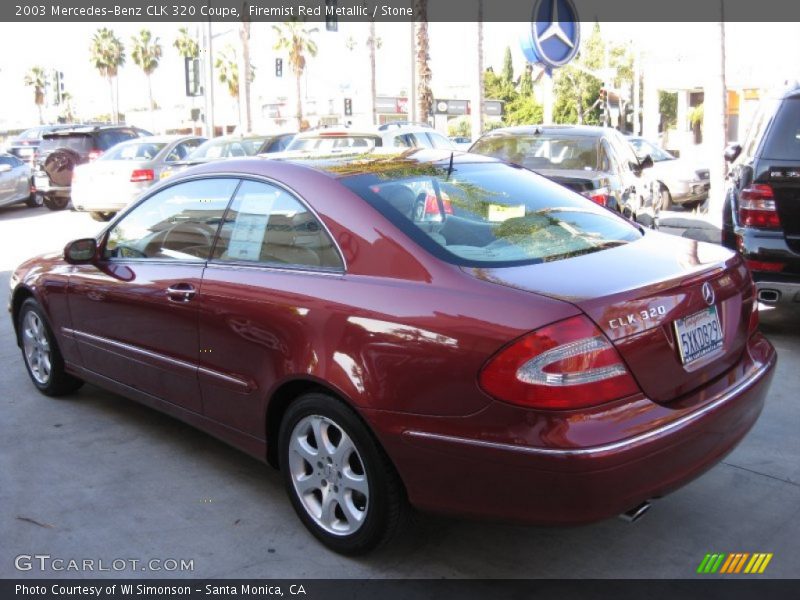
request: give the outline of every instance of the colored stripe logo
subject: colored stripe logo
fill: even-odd
[[[696,572],[700,574],[759,574],[764,573],[773,556],[773,553],[707,553],[699,565]]]

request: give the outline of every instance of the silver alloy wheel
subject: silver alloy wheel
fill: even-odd
[[[42,319],[34,311],[30,311],[26,314],[23,324],[22,337],[25,359],[32,375],[39,384],[47,385],[50,379],[52,366],[50,346]]]
[[[316,524],[329,533],[340,536],[350,535],[357,531],[365,521],[369,507],[369,487],[365,467],[360,455],[352,440],[342,428],[329,418],[317,415],[303,417],[295,426],[291,433],[288,462],[294,489],[303,507]]]

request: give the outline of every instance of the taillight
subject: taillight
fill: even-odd
[[[767,229],[780,228],[780,220],[777,212],[772,187],[765,184],[755,184],[741,191],[739,199],[739,220],[741,225]]]
[[[600,188],[583,192],[583,195],[590,199],[592,201],[601,206],[608,206],[609,196],[608,189],[603,187],[604,188]]]
[[[769,262],[758,260],[754,260],[746,259],[745,261],[749,269],[753,271],[780,272],[784,269],[786,263],[774,262]]]
[[[103,151],[98,149],[92,149],[88,154],[88,159],[90,162],[95,160],[100,157],[103,153]]]
[[[426,195],[424,212],[427,217],[440,215],[439,205],[435,194],[431,194]],[[448,197],[444,194],[442,194],[442,204],[446,214],[453,214],[452,205]]]
[[[140,182],[151,181],[155,179],[154,170],[150,169],[135,169],[131,175],[130,182]]]
[[[565,410],[597,405],[635,394],[640,390],[615,348],[605,336],[587,317],[579,315],[531,332],[500,351],[484,366],[479,375],[480,387],[493,397],[514,404],[531,408]]]

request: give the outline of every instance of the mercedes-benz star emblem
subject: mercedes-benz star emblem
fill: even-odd
[[[578,51],[580,38],[580,27],[577,17],[577,13],[572,0],[539,0],[534,7],[532,23],[532,40],[538,59],[547,67],[559,67],[568,63]]]
[[[702,291],[703,299],[705,300],[706,304],[710,306],[714,304],[715,300],[715,293],[710,283],[709,282],[705,282],[702,287]]]

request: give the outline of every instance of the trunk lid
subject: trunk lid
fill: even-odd
[[[604,173],[597,171],[572,170],[533,169],[539,174],[574,191],[582,194],[585,192],[600,188],[607,185],[607,177]]]
[[[771,186],[773,193],[776,207],[787,244],[794,252],[800,253],[800,180],[800,161],[783,161],[775,166],[770,166],[763,181]]]
[[[645,394],[658,403],[670,402],[702,386],[731,368],[740,358],[747,340],[750,314],[754,300],[753,284],[742,260],[737,254],[718,246],[648,231],[641,240],[574,258],[526,266],[489,269],[464,269],[477,278],[572,303],[585,312],[612,341]],[[715,295],[712,304],[716,309],[723,335],[722,348],[685,365],[681,359],[680,342],[676,335],[675,321],[708,309],[709,305],[704,297],[703,286],[708,281]]]

